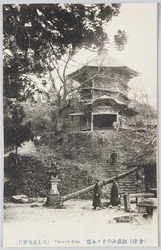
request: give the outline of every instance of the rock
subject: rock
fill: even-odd
[[[16,203],[28,203],[28,201],[29,201],[27,196],[23,195],[15,195],[17,196],[12,196],[11,198],[11,202]]]
[[[121,210],[121,205],[119,203],[118,208],[118,210]]]
[[[122,223],[131,222],[134,218],[135,217],[139,215],[132,215],[130,216],[124,216],[116,217],[112,220],[114,220],[118,223]]]
[[[38,207],[38,205],[37,204],[33,204],[33,205],[30,206],[32,207]]]

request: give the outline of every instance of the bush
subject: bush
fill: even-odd
[[[144,127],[144,122],[141,120],[140,120],[136,122],[136,127],[140,128],[143,127]]]
[[[38,197],[36,196],[45,197],[49,193],[50,187],[50,177],[47,172],[47,168],[43,162],[32,156],[17,156],[14,154],[12,154],[5,158],[4,165],[5,165],[4,172],[7,180],[4,186],[4,194],[5,198],[9,198],[13,195],[23,194],[29,197]],[[61,169],[61,172],[59,177],[61,181],[58,186],[58,190],[62,196],[68,194],[75,192],[91,185],[93,180],[92,176],[89,176],[87,171],[80,169],[80,167],[76,165],[64,166],[59,162],[57,162]],[[91,198],[91,193],[81,194],[81,198]]]

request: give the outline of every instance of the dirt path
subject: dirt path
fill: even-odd
[[[4,247],[34,247],[46,247],[71,247],[105,246],[103,247],[116,246],[157,246],[157,219],[155,213],[152,219],[148,220],[142,217],[143,216],[136,217],[129,223],[117,223],[112,219],[115,217],[135,214],[137,213],[128,213],[123,210],[118,210],[116,207],[111,209],[108,208],[100,210],[92,210],[92,205],[91,201],[81,200],[72,200],[64,202],[66,209],[57,209],[47,208],[43,206],[37,207],[31,207],[31,204],[21,205],[9,203],[5,205],[4,214]],[[135,238],[137,242],[133,243]]]
[[[31,140],[26,142],[25,142],[21,145],[23,146],[18,149],[18,154],[22,155],[26,154],[24,155],[29,154],[35,154],[36,153],[36,149],[34,144]]]
[[[27,142],[22,143],[21,147],[18,147],[18,154],[23,155],[33,154],[33,156],[36,152],[36,148],[34,144],[34,141],[33,143],[30,139],[30,141],[25,141]],[[11,153],[16,151],[13,150],[4,154],[5,157],[9,155]]]

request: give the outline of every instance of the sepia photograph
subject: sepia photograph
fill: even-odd
[[[7,3],[3,4],[3,107],[4,158],[3,164],[3,247],[35,247],[39,248],[58,247],[155,247],[159,246],[158,185],[158,164],[157,87],[157,3],[26,3],[21,4]]]

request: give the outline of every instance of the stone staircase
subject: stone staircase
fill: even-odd
[[[134,147],[138,149],[140,145],[140,139],[138,133],[135,134],[130,131],[120,131],[106,130],[104,131],[83,132],[68,134],[69,138],[66,138],[66,142],[68,143],[68,149],[72,151],[76,160],[86,167],[86,163],[88,163],[88,171],[94,178],[98,176],[101,180],[111,178],[126,172],[128,171],[127,167],[121,164],[131,158],[134,151]],[[118,181],[121,193],[129,192],[132,193],[136,192],[137,190],[136,174],[135,173],[130,176],[125,177],[125,178]],[[115,148],[117,155],[117,161],[113,166],[110,158],[111,153]],[[107,189],[111,189],[111,185],[107,185]]]

